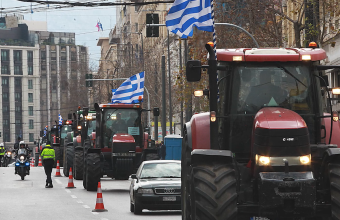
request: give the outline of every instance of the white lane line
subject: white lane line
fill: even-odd
[[[70,196],[73,198],[77,198],[77,196],[73,195]]]
[[[81,203],[80,204],[84,202],[80,200],[77,200],[77,203]]]
[[[62,183],[59,179],[54,179],[56,183],[57,182],[58,184],[62,184]]]
[[[101,220],[109,220],[106,218],[101,218]]]
[[[87,205],[83,205],[84,208],[91,208]]]
[[[71,193],[71,191],[67,189],[64,190],[68,193]]]
[[[92,214],[96,215],[100,214],[97,212],[92,212]]]

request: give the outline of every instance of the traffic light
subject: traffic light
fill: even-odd
[[[159,26],[146,26],[146,37],[159,37]],[[157,14],[146,14],[146,24],[159,24],[159,15]]]
[[[86,81],[86,87],[92,87],[93,85],[93,81],[91,80],[90,81]],[[92,74],[86,74],[85,77],[86,79],[92,79],[93,78]]]

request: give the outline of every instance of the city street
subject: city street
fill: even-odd
[[[53,168],[52,177],[54,188],[50,189],[45,189],[45,175],[43,167],[31,167],[31,174],[25,177],[25,180],[21,180],[19,176],[14,174],[14,167],[0,167],[0,219],[31,219],[38,220],[43,219],[58,220],[67,219],[112,220],[125,219],[129,220],[136,219],[152,219],[177,220],[181,219],[181,211],[150,211],[144,210],[143,215],[135,215],[130,212],[129,193],[129,188],[130,180],[118,181],[107,178],[102,178],[101,181],[104,207],[109,212],[92,212],[96,204],[97,192],[89,192],[84,189],[80,180],[73,180],[75,188],[66,189],[68,182],[68,177],[54,177],[57,170]]]

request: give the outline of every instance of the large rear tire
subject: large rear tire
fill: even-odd
[[[55,153],[55,157],[54,166],[52,167],[56,168],[57,164],[58,159],[59,160],[59,165],[62,163],[60,163],[62,160],[61,161],[62,155],[61,148],[60,146],[56,146],[54,147]]]
[[[331,204],[331,212],[332,220],[339,220],[340,218],[340,163],[331,163],[328,165],[329,173],[330,188]]]
[[[71,167],[73,167],[73,163],[74,151],[73,146],[66,146],[65,149],[66,147],[65,155],[63,171],[64,174],[67,178],[69,175],[70,166]]]
[[[212,162],[201,162],[192,168],[191,177],[192,184],[191,193],[191,219],[210,220],[212,219],[217,220],[237,220],[237,215],[238,211],[237,206],[237,197],[235,172],[231,165],[216,161]]]
[[[100,160],[100,155],[96,153],[88,153],[86,159],[86,187],[87,191],[96,191],[97,189],[98,183],[100,180],[101,175]]]
[[[74,171],[74,179],[78,180],[82,180],[83,178],[84,167],[84,163],[83,150],[76,150],[74,153],[74,165],[73,163]]]
[[[183,142],[181,156],[181,183],[182,181],[181,188],[182,194],[181,201],[182,219],[185,220],[191,220],[191,211],[190,196],[191,186],[190,175],[191,171],[190,162],[191,154],[191,150],[188,145],[187,136],[185,135],[183,139]]]

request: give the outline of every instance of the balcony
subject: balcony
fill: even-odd
[[[109,43],[112,44],[119,44],[120,42],[120,36],[115,33],[116,32],[112,30],[114,30],[113,28],[110,32],[109,37]]]

